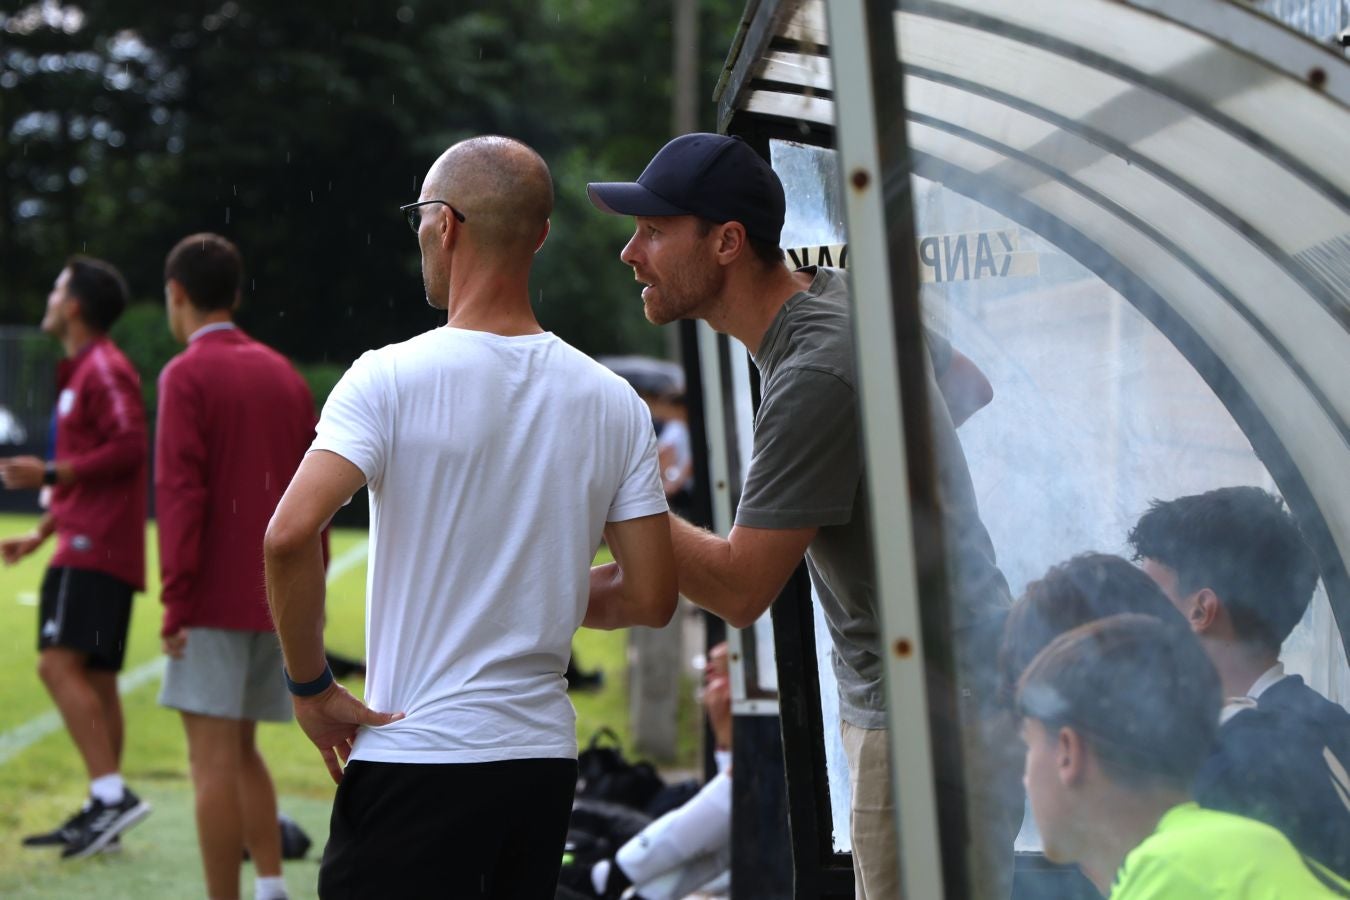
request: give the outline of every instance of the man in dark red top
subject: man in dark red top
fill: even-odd
[[[41,328],[61,341],[67,357],[59,365],[55,455],[51,462],[28,456],[0,460],[0,479],[8,490],[50,487],[50,507],[32,533],[0,542],[0,554],[9,565],[33,552],[54,532],[59,542],[42,583],[39,623],[39,673],[85,763],[91,784],[89,802],[60,828],[24,839],[25,846],[64,846],[63,859],[96,854],[150,812],[150,806],[125,787],[120,772],[124,722],[115,679],[123,664],[133,593],[144,589],[147,454],[145,422],[139,379],[133,367],[106,335],[127,304],[128,292],[122,276],[108,263],[79,255],[70,259],[54,283]]]
[[[187,236],[169,253],[165,266],[165,295],[170,332],[188,348],[168,363],[160,375],[155,478],[164,614],[161,636],[169,661],[159,702],[182,713],[196,794],[196,819],[209,897],[239,898],[241,850],[246,845],[256,866],[258,900],[285,898],[275,792],[254,738],[257,721],[289,721],[292,709],[282,672],[282,659],[265,596],[262,547],[267,523],[314,436],[315,412],[310,389],[283,356],[248,336],[231,321],[242,278],[242,262],[234,244],[215,234]]]

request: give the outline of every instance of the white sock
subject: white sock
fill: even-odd
[[[608,859],[602,859],[593,866],[591,873],[591,877],[594,888],[597,894],[603,894],[606,888],[611,864]]]
[[[123,779],[120,773],[113,773],[93,779],[90,785],[90,795],[105,805],[113,805],[121,802],[125,795],[125,787]]]
[[[276,876],[259,876],[255,878],[255,900],[289,900],[283,875]]]

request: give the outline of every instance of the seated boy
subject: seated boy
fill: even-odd
[[[1185,618],[1220,675],[1224,703],[1216,750],[1202,766],[1194,788],[1199,804],[1259,819],[1281,830],[1302,851],[1350,879],[1350,713],[1307,686],[1298,675],[1287,675],[1279,658],[1281,646],[1307,610],[1318,579],[1318,566],[1296,523],[1278,498],[1256,487],[1231,487],[1153,504],[1128,537],[1145,572],[1152,576]]]
[[[1109,900],[1180,897],[1189,900],[1259,900],[1290,897],[1312,900],[1350,896],[1350,884],[1300,854],[1275,828],[1250,819],[1197,806],[1188,787],[1207,756],[1215,735],[1221,699],[1219,676],[1192,635],[1150,615],[1121,614],[1080,626],[1055,639],[1031,661],[1018,683],[1015,698],[1028,750],[1023,781],[1050,861],[1078,864]]]
[[[1033,658],[1056,637],[1080,625],[1120,613],[1136,613],[1153,616],[1185,631],[1187,624],[1154,581],[1133,564],[1118,556],[1088,551],[1052,567],[1040,578],[1031,582],[1010,609],[1005,622],[998,664],[1001,694],[1010,701],[1022,673]]]

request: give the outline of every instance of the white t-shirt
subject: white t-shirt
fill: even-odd
[[[325,405],[311,450],[333,451],[361,469],[369,483],[371,510],[367,595],[367,704],[375,710],[408,714],[401,722],[359,733],[351,758],[383,762],[461,763],[530,758],[576,758],[575,716],[563,681],[572,638],[586,611],[591,563],[605,524],[664,512],[667,508],[658,474],[656,444],[648,410],[626,382],[551,334],[514,337],[443,327],[363,355],[340,380]]]

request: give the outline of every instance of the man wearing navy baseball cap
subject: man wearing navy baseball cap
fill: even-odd
[[[738,338],[749,350],[761,375],[762,402],[755,423],[753,451],[733,529],[725,539],[671,516],[681,593],[736,627],[747,627],[768,609],[804,555],[832,636],[844,744],[852,777],[851,832],[858,897],[895,899],[900,892],[877,609],[873,541],[863,465],[847,273],[829,268],[788,269],[778,246],[785,214],[783,185],[768,163],[741,139],[713,134],[687,134],[662,147],[635,183],[588,184],[590,200],[605,213],[635,216],[636,230],[620,255],[642,284],[646,318],[658,325],[685,318],[706,320],[716,331]],[[1008,590],[979,517],[968,469],[935,379],[929,379],[939,471],[960,627],[982,627],[1009,603]],[[1006,892],[1007,859],[982,867],[997,873],[982,898]],[[592,594],[619,589],[616,580],[600,572]],[[944,340],[930,338],[934,357],[951,350]],[[1021,819],[1020,792],[1011,818]]]

